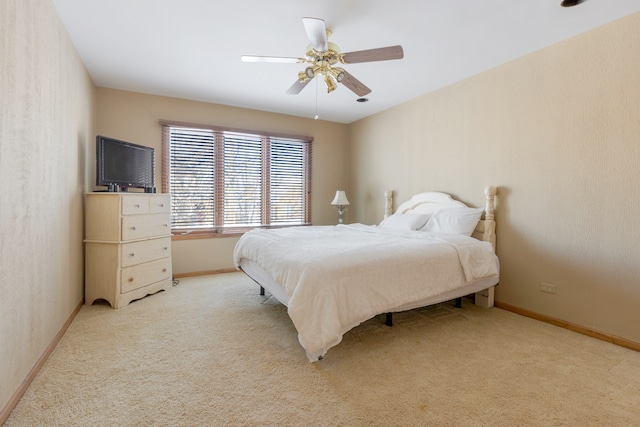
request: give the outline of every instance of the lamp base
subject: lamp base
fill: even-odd
[[[345,211],[345,206],[338,206],[338,224],[343,224],[344,213]]]

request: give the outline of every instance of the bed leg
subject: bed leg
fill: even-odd
[[[387,326],[391,326],[393,325],[392,314],[393,313],[389,312],[385,314],[387,315],[386,316],[385,325]]]
[[[265,291],[264,287],[260,286],[260,295],[263,296],[265,295]]]
[[[462,299],[463,298],[459,297],[455,299],[455,307],[457,308],[461,308],[462,306]]]

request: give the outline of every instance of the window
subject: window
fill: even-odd
[[[286,136],[200,125],[175,123],[162,121],[163,131],[162,173],[163,189],[172,194],[172,232],[179,234],[204,232],[211,233],[226,233],[241,232],[254,227],[271,227],[310,224],[311,178],[311,138]]]

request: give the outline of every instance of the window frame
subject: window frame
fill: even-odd
[[[215,202],[216,210],[214,217],[215,225],[210,228],[189,228],[171,229],[174,240],[236,236],[254,228],[278,228],[290,226],[311,225],[312,152],[313,137],[227,127],[212,125],[165,120],[159,120],[162,127],[161,164],[161,183],[163,191],[171,193],[170,176],[171,151],[170,146],[170,131],[171,127],[198,129],[212,131],[219,134],[229,132],[249,135],[259,138],[267,148],[270,144],[271,139],[280,140],[289,140],[293,142],[302,144],[306,147],[303,151],[304,198],[303,203],[303,223],[271,224],[268,210],[271,209],[270,202],[270,161],[268,152],[263,150],[261,157],[261,195],[262,207],[261,224],[253,226],[226,226],[220,222],[224,220],[222,203]],[[224,169],[219,167],[221,155],[213,162],[219,162],[215,173],[217,181],[221,179],[224,174]],[[215,144],[215,150],[220,154],[224,148],[219,144]],[[223,190],[218,183],[217,190]]]

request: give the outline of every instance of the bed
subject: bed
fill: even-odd
[[[376,315],[387,313],[387,323],[392,313],[458,299],[473,294],[476,304],[485,307],[493,307],[494,290],[499,278],[499,262],[495,253],[496,236],[494,214],[495,187],[485,188],[485,208],[472,208],[444,193],[430,192],[416,194],[393,211],[392,192],[385,192],[385,216],[377,225],[343,224],[332,226],[306,226],[275,229],[254,229],[244,234],[234,248],[234,265],[261,286],[261,295],[266,290],[284,305],[298,333],[298,338],[310,362],[321,360],[330,348],[340,343],[344,333]]]

